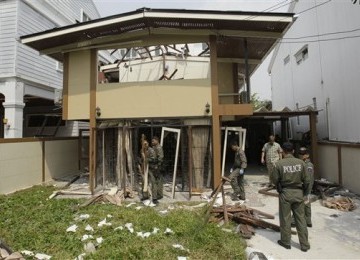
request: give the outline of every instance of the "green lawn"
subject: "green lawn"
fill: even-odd
[[[136,206],[143,206],[139,203],[128,207],[119,207],[107,204],[96,204],[74,211],[77,205],[83,202],[83,200],[69,199],[47,199],[55,189],[51,187],[37,186],[8,196],[0,196],[0,239],[4,240],[14,251],[30,250],[36,253],[42,253],[52,256],[52,259],[73,259],[84,252],[84,244],[91,242],[97,245],[96,238],[103,237],[103,242],[98,245],[95,253],[85,255],[85,259],[175,259],[179,256],[185,256],[189,259],[246,259],[244,252],[246,244],[238,234],[225,232],[215,224],[204,224],[204,209],[188,210],[177,206],[166,214],[159,213],[163,206],[152,208],[144,207],[137,211]],[[155,227],[160,230],[146,238],[136,236],[138,232],[152,232]],[[105,218],[113,225],[98,227],[98,223]],[[66,232],[67,228],[75,223],[78,227],[75,233]],[[90,218],[83,220],[74,220],[82,214],[89,214]],[[132,223],[134,230],[133,234],[125,227],[125,223]],[[93,239],[80,241],[84,234],[92,235]],[[85,228],[89,223],[95,231],[86,231]],[[166,228],[172,229],[173,233],[165,235]],[[176,244],[183,246],[185,250],[173,247]],[[123,229],[113,230],[121,225]],[[113,217],[106,217],[109,213]],[[233,228],[231,225],[225,228]]]

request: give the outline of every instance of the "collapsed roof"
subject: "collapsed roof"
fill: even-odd
[[[267,55],[289,27],[293,20],[293,14],[287,13],[276,13],[229,11],[158,9],[141,8],[135,11],[53,29],[21,37],[21,42],[35,49],[41,53],[46,54],[59,61],[63,60],[63,53],[81,49],[106,49],[137,46],[143,46],[153,40],[156,46],[160,38],[163,44],[197,42],[207,41],[209,35],[216,35],[218,39],[218,56],[219,60],[229,61],[240,64],[240,71],[246,58],[248,62],[251,73]],[[247,48],[243,47],[246,38]]]

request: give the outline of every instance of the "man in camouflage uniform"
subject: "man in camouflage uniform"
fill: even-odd
[[[230,183],[232,188],[234,192],[231,197],[232,200],[245,200],[244,179],[244,173],[247,166],[247,159],[245,154],[243,150],[238,146],[237,142],[233,142],[231,145],[231,149],[235,152],[235,157],[233,166],[228,177],[231,181]]]
[[[276,163],[275,164],[272,176],[272,181],[276,186],[279,193],[279,208],[280,228],[281,238],[277,243],[287,249],[291,249],[291,212],[293,213],[298,234],[301,250],[305,252],[310,249],[310,245],[308,241],[308,234],[304,210],[304,195],[307,196],[310,192],[310,178],[306,171],[306,164],[301,160],[293,157],[293,145],[287,141],[283,146],[284,158]]]
[[[299,158],[305,162],[306,168],[306,173],[309,175],[310,179],[310,192],[311,192],[314,182],[314,167],[310,160],[310,156],[307,148],[305,147],[301,147],[299,150]],[[312,227],[311,214],[311,203],[306,203],[305,206],[305,219],[308,227]]]
[[[271,185],[271,175],[273,170],[274,164],[282,158],[282,150],[280,146],[276,141],[275,143],[275,136],[270,134],[269,138],[269,142],[265,143],[265,144],[262,149],[261,158],[261,162],[263,165],[266,161],[267,170],[268,170],[269,181],[269,185]]]
[[[153,162],[148,165],[152,167],[152,176],[150,177],[152,185],[152,190],[153,202],[157,205],[159,198],[160,200],[163,196],[163,182],[162,169],[164,156],[163,149],[159,142],[159,138],[156,136],[154,136],[151,141],[152,145],[152,149],[154,150],[155,158]]]

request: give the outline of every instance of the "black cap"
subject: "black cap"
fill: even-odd
[[[302,147],[300,148],[298,153],[300,154],[298,155],[303,155],[308,154],[308,149],[306,147]]]
[[[294,149],[293,144],[289,142],[284,142],[282,147],[285,152],[292,152]]]

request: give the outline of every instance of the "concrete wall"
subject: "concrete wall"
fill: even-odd
[[[356,145],[335,143],[319,143],[318,149],[319,163],[317,169],[319,176],[333,182],[339,183],[346,188],[355,193],[360,194],[360,159],[360,145]]]
[[[0,139],[0,194],[5,194],[14,192],[21,189],[28,188],[34,185],[40,184],[43,182],[47,182],[55,178],[66,176],[78,171],[79,164],[78,153],[78,139],[53,139],[55,140],[43,139],[26,138],[22,139]]]

